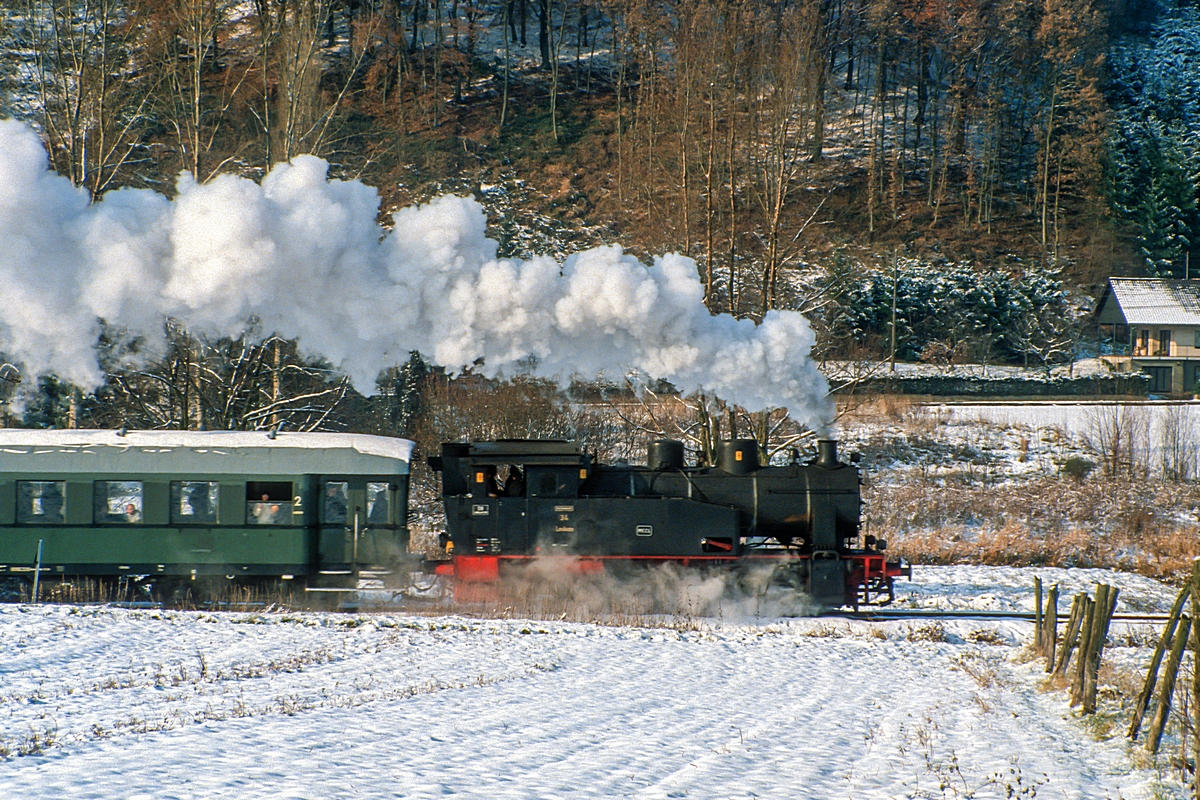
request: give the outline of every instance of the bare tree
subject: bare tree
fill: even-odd
[[[164,92],[156,93],[155,116],[172,130],[177,142],[182,165],[200,181],[205,181],[238,155],[247,143],[242,142],[232,148],[233,152],[214,165],[208,161],[218,135],[228,126],[230,109],[239,99],[249,79],[258,67],[253,58],[231,48],[222,59],[218,43],[240,19],[236,18],[239,6],[231,0],[180,0],[159,6],[152,0],[141,0],[144,20],[144,48],[163,84]]]
[[[337,429],[345,425],[346,402],[354,395],[347,379],[320,362],[300,357],[294,343],[273,336],[259,342],[252,332],[235,339],[208,340],[191,336],[174,321],[167,321],[167,347],[163,355],[135,368],[121,368],[119,357],[108,364],[108,381],[88,405],[93,424],[102,427],[128,426],[151,429],[213,429],[252,430],[282,426],[302,431]]]
[[[1088,445],[1100,458],[1106,476],[1114,477],[1122,473],[1131,476],[1144,471],[1146,449],[1148,442],[1149,426],[1145,408],[1131,403],[1112,402],[1098,404],[1090,408],[1087,417],[1087,429],[1084,435]]]
[[[1195,476],[1197,471],[1198,444],[1190,407],[1178,404],[1173,404],[1163,409],[1159,422],[1160,467],[1164,481],[1175,483],[1186,482]]]
[[[114,183],[137,149],[147,103],[158,84],[136,68],[134,56],[140,22],[135,12],[119,0],[22,0],[22,23],[12,30],[13,47],[31,55],[26,67],[34,82],[33,113],[46,137],[53,169],[97,195]]]

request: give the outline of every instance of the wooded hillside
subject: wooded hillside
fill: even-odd
[[[47,142],[55,169],[97,194],[122,186],[152,187],[170,195],[180,170],[206,180],[223,172],[259,177],[274,163],[307,152],[330,160],[334,177],[357,178],[381,190],[384,213],[442,192],[474,193],[489,208],[503,254],[562,253],[612,241],[642,255],[677,250],[695,258],[710,309],[758,319],[771,308],[799,308],[814,317],[828,355],[884,355],[882,292],[898,299],[901,356],[1047,361],[1069,357],[1080,337],[1071,322],[1100,279],[1109,274],[1184,274],[1190,270],[1200,182],[1200,17],[1193,4],[1166,0],[671,0],[7,0],[0,18],[0,112],[35,123]]]
[[[38,123],[51,144],[56,169],[98,192],[126,184],[169,188],[177,170],[189,170],[203,180],[222,170],[253,174],[301,152],[329,157],[343,173],[379,186],[390,209],[442,190],[531,187],[520,201],[551,217],[603,226],[599,235],[647,252],[678,249],[698,259],[715,307],[751,313],[797,300],[782,273],[839,246],[881,252],[897,247],[993,262],[1000,253],[1075,264],[1082,278],[1133,264],[1142,235],[1156,270],[1181,269],[1195,219],[1194,89],[1197,79],[1195,9],[1147,0],[1044,0],[1040,2],[913,0],[821,0],[817,2],[487,0],[9,0],[3,28],[6,113]],[[1149,203],[1179,209],[1162,232],[1151,230]],[[1147,170],[1159,196],[1147,198]]]

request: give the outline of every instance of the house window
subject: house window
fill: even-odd
[[[1162,329],[1159,333],[1159,350],[1158,355],[1163,356],[1170,356],[1171,332],[1169,329]]]
[[[219,483],[203,481],[176,481],[171,483],[171,524],[217,524],[219,503]]]
[[[1140,344],[1137,353],[1144,356],[1149,355],[1149,344],[1150,338],[1148,330],[1144,329],[1139,332]]]
[[[138,524],[142,522],[143,502],[143,483],[139,481],[95,481],[94,486],[94,518],[97,523],[110,524]]]
[[[1149,391],[1153,394],[1170,394],[1172,391],[1172,367],[1148,367],[1146,370],[1150,378],[1150,386]]]
[[[1200,329],[1196,329],[1195,334],[1194,347],[1200,350]]]
[[[60,524],[64,523],[65,503],[65,481],[17,481],[17,524]]]

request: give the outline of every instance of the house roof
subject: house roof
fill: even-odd
[[[265,432],[211,431],[138,431],[86,430],[0,429],[0,471],[121,472],[187,472],[217,474],[275,473],[280,474],[407,474],[414,442],[404,439],[359,434],[282,432],[272,439]]]
[[[1099,323],[1106,324],[1125,324],[1137,326],[1200,326],[1200,280],[1110,278],[1095,314]]]

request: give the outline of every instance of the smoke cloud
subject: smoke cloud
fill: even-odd
[[[87,389],[103,383],[95,349],[101,320],[160,343],[164,315],[176,318],[195,334],[237,337],[256,316],[262,332],[297,339],[305,353],[322,356],[350,377],[360,391],[372,392],[379,372],[417,350],[452,372],[477,364],[489,378],[514,373],[533,361],[536,374],[561,379],[623,376],[629,369],[669,381],[685,393],[703,390],[749,409],[786,406],[796,420],[819,429],[831,416],[826,383],[809,356],[815,339],[808,321],[795,312],[771,311],[760,324],[707,312],[694,261],[674,253],[659,257],[648,267],[613,245],[580,252],[560,263],[552,258],[501,259],[486,232],[486,213],[475,200],[451,195],[395,212],[390,232],[377,225],[378,193],[360,182],[328,179],[328,163],[306,155],[276,166],[260,183],[226,174],[201,185],[185,172],[177,181],[174,201],[150,190],[120,189],[95,199],[52,171],[37,133],[21,123],[0,120],[0,351],[31,375],[52,374]]]

